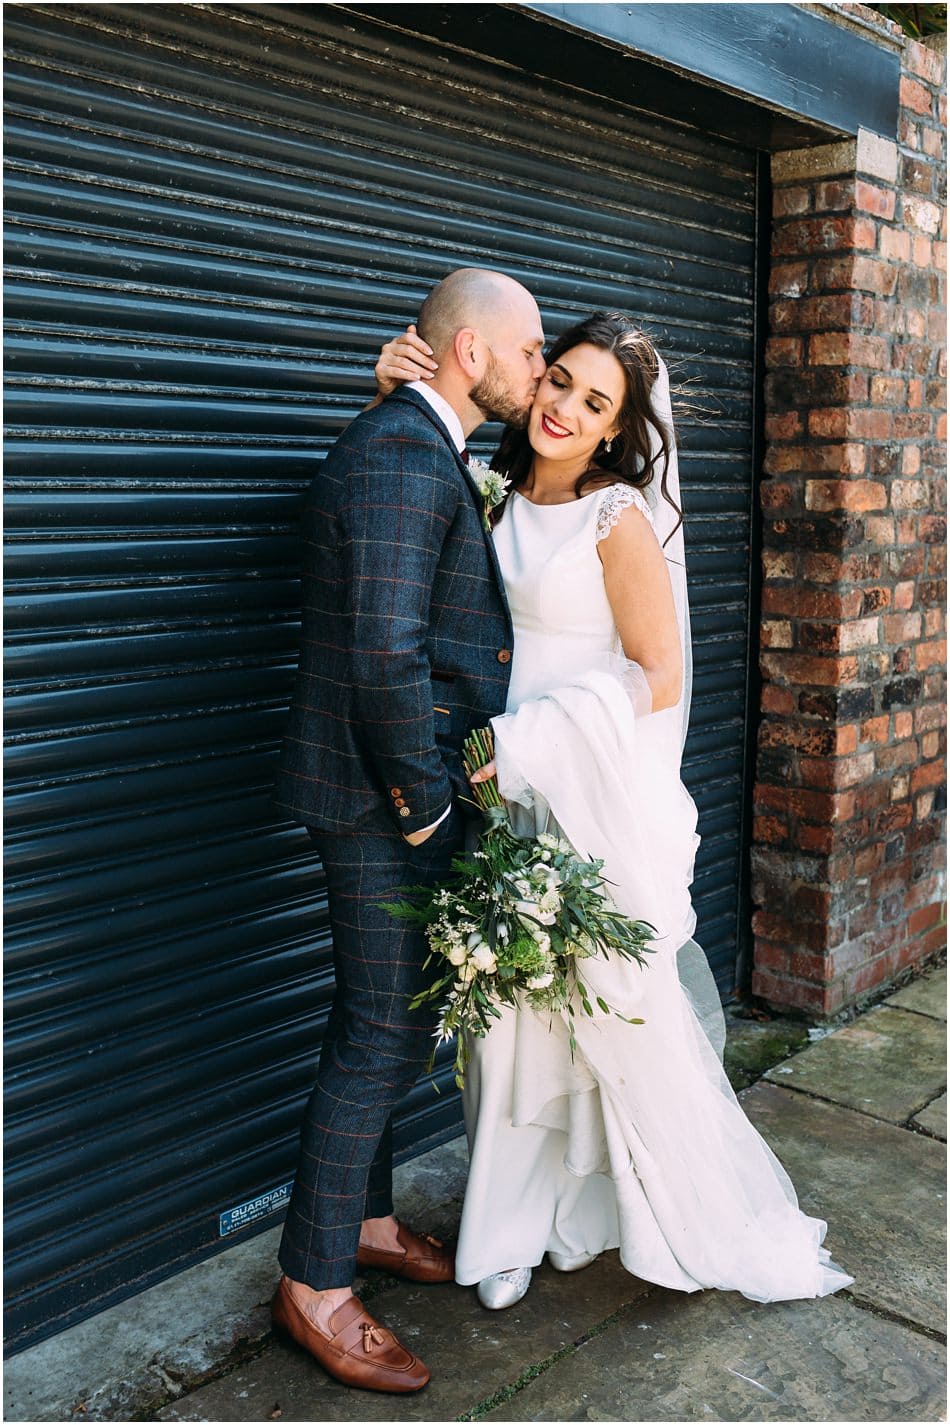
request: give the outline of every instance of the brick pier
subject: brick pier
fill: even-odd
[[[940,947],[945,938],[946,360],[945,59],[923,44],[904,44],[900,128],[894,141],[863,132],[853,141],[777,155],[773,162],[774,194],[763,516],[762,695],[755,802],[753,878],[755,949],[753,992],[776,1006],[829,1016]]]

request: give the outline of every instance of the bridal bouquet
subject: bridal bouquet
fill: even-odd
[[[603,861],[581,859],[567,841],[545,832],[533,838],[518,838],[512,828],[495,779],[477,784],[472,791],[487,823],[474,854],[453,860],[451,880],[438,887],[407,887],[408,900],[384,906],[392,915],[424,928],[431,949],[425,966],[435,961],[440,972],[433,985],[410,1002],[413,1009],[433,1000],[443,1001],[435,1046],[456,1036],[455,1079],[461,1088],[468,1059],[466,1032],[482,1037],[502,1007],[520,1001],[537,1010],[566,1013],[572,1053],[575,1047],[573,1019],[577,1010],[593,1017],[594,1008],[578,966],[588,957],[614,954],[644,966],[656,930],[646,922],[630,920],[613,905],[604,888]],[[493,734],[487,728],[471,734],[462,749],[467,776],[493,759]],[[644,1021],[622,1016],[597,995],[597,1008],[637,1024]]]

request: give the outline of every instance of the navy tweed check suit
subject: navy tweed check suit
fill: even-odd
[[[391,1112],[415,1081],[429,1056],[437,1015],[432,1009],[409,1011],[409,1000],[425,986],[426,939],[378,909],[404,885],[440,881],[464,840],[464,823],[454,797],[468,790],[460,761],[464,735],[505,708],[513,636],[510,616],[490,536],[484,530],[481,499],[440,418],[419,393],[402,389],[352,422],[322,463],[303,508],[303,609],[300,663],[277,787],[277,801],[307,827],[324,864],[333,939],[336,991],[320,1057],[317,1082],[305,1112],[299,1168],[279,1252],[286,1275],[320,1290],[352,1283],[361,1220],[391,1213]],[[425,842],[413,848],[403,836],[431,825],[452,801],[453,810]]]

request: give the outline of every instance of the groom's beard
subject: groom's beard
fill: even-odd
[[[520,405],[506,383],[500,364],[490,351],[485,374],[469,393],[469,398],[488,420],[496,420],[522,430],[527,426],[533,395],[524,406]]]

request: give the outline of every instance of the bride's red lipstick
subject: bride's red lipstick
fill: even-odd
[[[566,438],[572,433],[565,428],[552,425],[550,418],[546,414],[542,414],[541,421],[541,425],[545,434],[554,439],[561,439]]]

